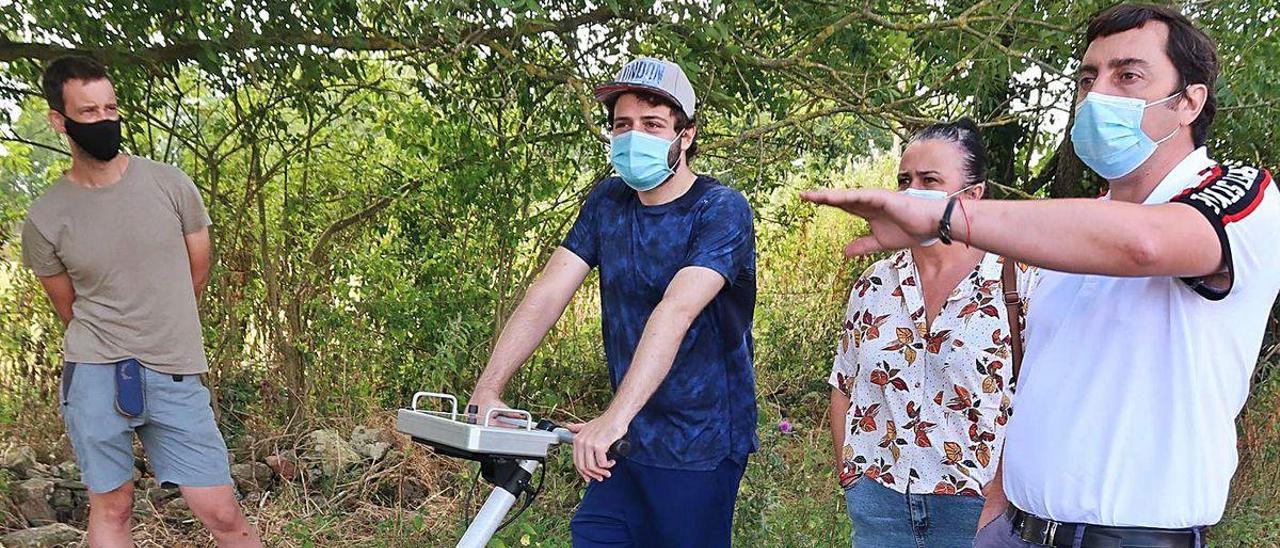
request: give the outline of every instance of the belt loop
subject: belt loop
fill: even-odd
[[[1054,547],[1056,534],[1059,524],[1059,523],[1049,518],[1047,526],[1042,535],[1042,544]],[[1080,548],[1077,546],[1073,545],[1073,548]]]
[[[171,376],[174,382],[182,382],[185,376],[181,375],[175,375],[177,374]]]
[[[1193,527],[1194,539],[1194,548],[1202,548],[1202,528],[1197,526],[1198,527]]]
[[[1076,527],[1072,544],[1073,548],[1083,548],[1083,539],[1088,526],[1083,524],[1076,525]]]

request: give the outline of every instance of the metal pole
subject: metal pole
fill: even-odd
[[[462,538],[457,544],[457,548],[484,548],[496,532],[506,515],[517,500],[518,493],[512,493],[500,486],[495,486],[491,493]],[[532,476],[538,467],[540,462],[533,460],[521,460],[518,465]]]

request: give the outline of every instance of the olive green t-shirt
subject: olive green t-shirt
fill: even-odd
[[[174,167],[132,155],[120,181],[102,188],[87,188],[62,177],[31,205],[22,234],[22,261],[41,278],[67,272],[75,290],[72,319],[66,330],[63,347],[65,361],[80,363],[110,363],[133,357],[152,369],[169,374],[197,374],[208,371],[185,237],[212,224],[198,191],[191,179]]]

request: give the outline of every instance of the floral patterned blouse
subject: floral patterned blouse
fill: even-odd
[[[871,265],[853,285],[829,383],[850,397],[840,477],[842,485],[866,476],[898,492],[979,496],[984,485],[994,476],[1007,422],[1011,413],[1011,353],[1008,321],[1001,280],[1003,258],[989,253],[956,287],[928,329],[919,275],[908,249]],[[1027,278],[1020,271],[1019,286]]]

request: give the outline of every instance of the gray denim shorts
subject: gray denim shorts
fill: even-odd
[[[181,486],[202,487],[232,484],[226,446],[214,420],[209,391],[203,385],[198,374],[176,377],[143,367],[145,412],[137,418],[128,418],[115,410],[114,366],[109,364],[66,363],[64,367],[61,387],[62,415],[81,473],[82,480],[90,492],[99,493],[111,492],[132,480],[134,468],[133,439],[135,432],[139,438],[158,482],[167,482]]]

